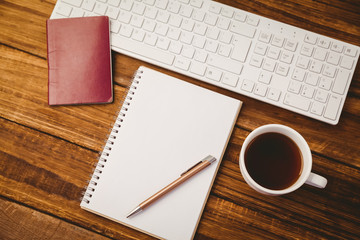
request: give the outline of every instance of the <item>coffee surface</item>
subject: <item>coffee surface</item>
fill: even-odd
[[[289,187],[295,183],[301,174],[302,166],[302,156],[299,148],[293,140],[283,134],[271,132],[272,133],[265,133],[255,137],[249,145],[245,152],[245,166],[252,179],[263,187],[274,190],[281,190]]]

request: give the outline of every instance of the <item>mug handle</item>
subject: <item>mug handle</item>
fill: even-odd
[[[305,183],[318,188],[325,188],[325,187],[327,184],[327,179],[319,175],[312,172],[311,172],[308,178]]]

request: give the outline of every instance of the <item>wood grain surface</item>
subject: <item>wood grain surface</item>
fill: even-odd
[[[101,105],[63,106],[50,107],[47,103],[47,81],[46,24],[55,4],[56,0],[0,0],[0,239],[153,239],[147,235],[81,209],[79,205],[82,192],[106,138],[114,116],[130,84],[133,73],[141,64],[214,91],[239,99],[244,102],[194,239],[360,239],[360,68],[358,64],[352,81],[339,124],[332,126],[300,115],[160,68],[118,53],[113,52],[114,103]],[[313,171],[328,178],[328,186],[322,190],[305,185],[295,192],[279,197],[270,197],[257,193],[246,184],[240,172],[238,163],[239,153],[245,138],[255,128],[268,123],[278,123],[290,126],[303,135],[312,150],[313,158]],[[241,0],[220,0],[220,2],[257,14],[360,46],[360,2],[356,0],[341,1],[337,0]]]

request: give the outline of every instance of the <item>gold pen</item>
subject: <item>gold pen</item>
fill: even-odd
[[[181,174],[179,178],[178,178],[168,185],[147,199],[141,203],[133,210],[127,215],[127,219],[128,218],[142,211],[153,203],[160,198],[181,184],[190,178],[210,165],[217,160],[216,159],[216,158],[210,155],[205,158]]]

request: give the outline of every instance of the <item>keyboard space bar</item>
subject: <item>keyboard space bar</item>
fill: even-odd
[[[171,54],[155,48],[136,41],[131,39],[116,35],[111,35],[111,45],[114,47],[131,52],[146,58],[151,59],[155,61],[163,63],[163,64],[172,65],[175,57]]]

